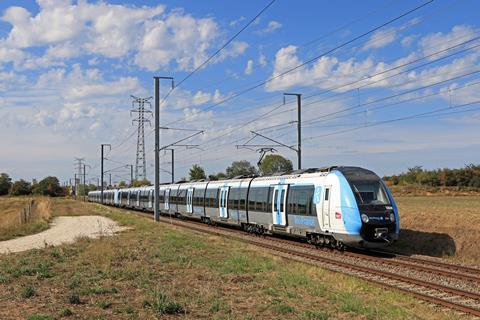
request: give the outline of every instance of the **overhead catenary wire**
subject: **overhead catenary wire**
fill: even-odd
[[[384,39],[390,36],[396,30],[386,31],[386,33],[380,37],[376,37],[372,42],[371,38],[365,41],[371,43],[381,42]],[[314,42],[318,39],[324,38],[336,33],[346,28],[346,24],[343,27],[344,28],[340,27],[333,31],[327,33],[308,42]],[[415,22],[415,25],[426,22],[425,17],[433,14],[429,12],[426,16],[422,16],[422,18]],[[460,6],[452,4],[441,7],[442,10],[453,7],[454,6],[456,8]],[[375,10],[370,13],[363,16],[366,17],[371,17],[371,14],[375,13],[380,10]],[[357,51],[361,51],[361,47],[354,47],[350,49]],[[219,82],[223,82],[226,80],[236,78],[238,77],[231,76]],[[308,46],[310,44],[306,43],[308,44],[298,45],[298,48],[300,48]],[[266,97],[264,98],[256,98],[255,101],[263,100],[267,98],[272,98],[270,97]],[[355,19],[347,24],[350,25],[359,19]],[[349,46],[342,48],[344,51]],[[252,83],[244,87],[247,87],[254,84]],[[193,105],[185,108],[195,107]],[[201,87],[205,89],[205,86]],[[283,46],[278,47],[282,48]]]
[[[278,74],[264,80],[255,85],[248,88],[235,93],[220,101],[205,108],[202,108],[202,111],[206,111],[231,100],[253,90],[273,81],[274,80],[284,76],[309,64],[316,61],[322,57],[326,56],[364,37],[373,33],[378,30],[411,14],[432,3],[435,0],[430,0],[420,5],[413,8],[387,21],[382,24],[367,31],[339,45],[296,66]],[[168,123],[167,125],[169,125],[183,121],[182,119]]]
[[[476,100],[471,102],[455,106],[450,106],[441,108],[426,112],[418,113],[413,115],[392,119],[381,121],[376,123],[370,124],[365,125],[349,129],[342,130],[324,134],[307,137],[303,141],[307,141],[324,137],[355,131],[363,128],[376,126],[390,123],[399,121],[403,121],[417,118],[421,118],[426,116],[444,111],[461,108],[467,107],[473,105],[480,104],[480,100]]]
[[[263,115],[258,118],[251,120],[236,127],[223,134],[223,136],[229,135],[231,133],[235,131],[237,131],[243,128],[247,125],[254,122],[261,120],[265,115]],[[446,48],[428,55],[428,57],[434,56],[434,55],[446,52]],[[365,87],[369,85],[372,85],[380,81],[384,81],[381,78],[380,80],[367,83],[368,84],[362,86]],[[477,39],[480,37],[474,37],[476,38],[469,39],[466,41],[464,43],[469,43],[475,39]],[[281,107],[283,106],[281,105],[280,105],[273,109],[269,112],[269,114]],[[473,47],[469,47],[471,48],[463,49],[462,51],[458,51],[456,52],[457,54],[463,52],[464,52],[468,49],[472,49]],[[462,43],[451,47],[449,49],[456,48],[460,45],[463,44],[463,41]],[[435,61],[437,61],[437,62],[446,58],[447,56],[443,57],[441,57]],[[387,99],[385,98],[391,98],[394,96],[390,96],[382,98],[382,101]],[[394,74],[397,75],[405,73],[404,71],[399,71],[401,72]],[[313,103],[306,103],[303,105],[308,106],[312,104]],[[214,141],[218,138],[213,138],[211,139],[207,141]],[[344,112],[343,109],[342,111],[334,112],[333,114]],[[360,82],[364,80],[363,78],[358,80],[355,82]],[[286,125],[290,125],[290,121],[286,123],[283,124]],[[317,103],[325,100],[319,100],[314,102]],[[410,63],[418,62],[418,59],[415,60]],[[411,81],[406,82],[411,83],[417,81],[415,80]],[[454,56],[455,52],[454,54],[448,55],[448,57]],[[432,63],[428,63],[421,66],[422,67]],[[359,106],[357,105],[356,105],[351,108],[356,108]],[[227,145],[231,143],[226,143],[222,145]],[[308,120],[303,123],[307,123],[310,121]],[[436,85],[440,83],[436,83],[432,85]],[[431,86],[430,84],[429,86],[425,86],[425,88]],[[216,147],[220,146],[217,143]],[[324,99],[327,101],[328,97]],[[399,94],[395,94],[396,97]],[[322,118],[323,116],[319,117],[317,118]],[[408,70],[413,70],[413,68]],[[475,45],[477,46],[473,46],[476,47],[479,45]],[[352,83],[353,82],[349,83],[351,85]],[[417,67],[414,68],[418,68],[418,65]],[[394,75],[389,76],[390,77]]]
[[[295,109],[290,109],[285,112],[287,112]],[[241,124],[243,125],[239,126],[240,129],[244,124]],[[360,79],[357,81],[361,81],[364,79]],[[244,111],[243,109],[241,112],[236,112],[239,113],[240,113]],[[413,61],[409,62],[412,63],[416,61],[411,62]],[[275,116],[275,115],[276,114],[272,115]]]
[[[398,65],[374,75],[370,75],[368,78],[389,72],[398,69],[407,65],[415,63],[425,59],[427,59],[436,55],[444,53],[450,50],[454,49],[471,42],[478,40],[479,37],[475,37],[467,40],[461,43],[455,44],[455,45],[430,54],[424,56],[420,58]],[[478,46],[474,46],[469,48],[462,50],[428,63],[411,69],[409,70],[417,69],[452,56],[472,49]],[[361,78],[353,82],[348,83],[341,86],[342,87],[356,83],[361,82],[365,80],[365,78]],[[366,84],[361,87],[364,87],[385,80],[386,78],[377,81],[371,82]],[[460,37],[455,39],[450,40],[449,42],[455,41],[464,37]],[[319,94],[308,96],[305,99],[318,95]],[[308,106],[313,103],[307,103],[303,106]],[[289,125],[292,123],[289,121],[284,125]],[[396,75],[401,74],[406,72],[404,71],[401,72],[396,74]],[[245,125],[243,124],[238,127],[239,129]],[[329,88],[329,91],[336,89],[334,88]],[[326,93],[324,89],[321,93]],[[294,110],[295,109],[290,109],[286,111]],[[392,75],[388,78],[395,76],[395,75]],[[329,100],[329,97],[325,98]],[[337,88],[340,89],[340,87]]]
[[[253,23],[269,8],[276,2],[276,0],[272,0],[263,8],[236,33],[230,38],[218,49],[204,61],[191,72],[180,81],[167,93],[162,102],[164,102],[173,91],[176,88],[180,86],[202,68],[205,66],[224,49],[230,44],[244,31]]]
[[[397,105],[411,101],[415,99],[421,99],[430,96],[432,96],[432,94],[427,94],[429,95],[417,97],[392,104],[393,105]],[[217,146],[227,145],[231,145],[239,141],[241,141],[245,139],[246,138],[241,138],[234,141],[231,141]],[[480,82],[474,82],[461,87],[456,88],[459,90],[463,88],[464,88],[478,84]],[[464,76],[469,75],[476,74],[480,72],[480,69],[463,75]],[[448,81],[452,81],[452,79],[457,79],[461,76],[457,76],[448,80]],[[427,87],[438,85],[438,83],[434,83]],[[277,136],[274,138],[279,138],[283,136],[285,136],[285,134],[281,134],[283,135]],[[379,106],[381,107],[376,107],[379,108],[384,108],[387,106]],[[303,141],[307,141],[305,138]],[[207,152],[210,149],[206,149]],[[446,81],[441,81],[444,82]],[[436,93],[439,94],[441,93]],[[396,96],[398,95],[393,95]]]

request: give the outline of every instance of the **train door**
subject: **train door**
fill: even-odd
[[[186,201],[187,213],[192,214],[193,212],[193,196],[194,188],[191,188],[187,189]]]
[[[322,211],[322,217],[323,229],[330,228],[330,200],[332,195],[331,194],[331,186],[326,186],[323,200]]]
[[[272,205],[273,223],[274,225],[285,226],[287,225],[286,212],[286,201],[287,191],[288,185],[278,185],[274,187],[272,198]]]
[[[170,208],[169,201],[170,203],[170,189],[166,189],[165,191],[165,195],[164,199],[165,199],[164,205],[164,209],[167,210],[171,209]]]
[[[219,201],[220,217],[223,218],[228,218],[228,208],[227,204],[229,189],[229,187],[222,187],[220,190],[220,197]]]

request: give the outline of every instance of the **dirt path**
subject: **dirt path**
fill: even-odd
[[[100,216],[83,216],[69,217],[68,216],[55,218],[49,229],[37,234],[0,242],[0,254],[25,251],[36,248],[43,248],[52,245],[56,246],[61,244],[74,242],[76,238],[84,236],[92,238],[97,238],[101,236],[110,236],[116,233],[128,229],[125,227],[121,227],[114,221],[108,218]]]

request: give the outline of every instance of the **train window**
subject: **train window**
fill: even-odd
[[[274,188],[269,186],[266,201],[266,206],[264,208],[264,212],[272,212],[272,197]]]
[[[273,194],[274,208],[273,207],[274,212],[277,212],[278,210],[278,189],[275,189]]]
[[[326,188],[325,191],[325,198],[324,198],[327,202],[329,199],[329,190],[331,189]]]
[[[351,184],[358,204],[366,205],[370,204],[374,205],[383,204],[391,204],[386,194],[382,185],[377,181],[369,181],[365,182],[359,181],[352,181]]]
[[[246,210],[247,200],[247,193],[248,189],[246,188],[243,188],[239,189],[239,210]]]
[[[170,196],[169,203],[172,204],[176,204],[177,202],[177,190],[173,189],[170,190],[170,194],[169,198]]]
[[[287,213],[297,215],[316,215],[315,203],[314,205],[313,202],[314,186],[290,186],[287,196]]]
[[[280,201],[280,212],[284,212],[284,205],[285,191],[287,190],[283,189],[281,192]]]
[[[218,189],[207,189],[205,193],[205,206],[213,208],[214,207],[218,207],[218,205],[216,205],[216,200]]]
[[[247,188],[231,188],[229,193],[228,196],[228,205],[229,209],[241,210],[245,210]]]
[[[250,211],[254,211],[256,206],[256,201],[257,193],[259,188],[250,188],[250,191],[248,197],[248,210]]]
[[[206,189],[202,187],[200,188],[195,188],[193,192],[193,204],[196,206],[203,206],[204,204],[205,190]]]
[[[252,211],[265,212],[270,212],[271,210],[269,206],[271,203],[269,197],[269,187],[254,187],[256,188],[251,188],[249,194],[248,209]],[[243,193],[247,189],[241,189],[241,199],[244,197]],[[242,208],[242,199],[240,205]]]
[[[182,205],[186,204],[186,189],[182,189],[178,191],[177,196],[177,204],[184,204]]]

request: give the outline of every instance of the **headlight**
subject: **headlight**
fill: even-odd
[[[390,213],[389,217],[391,222],[394,222],[395,221],[395,217],[394,213]]]
[[[369,221],[369,217],[365,214],[361,214],[361,218],[364,223],[368,223]]]

